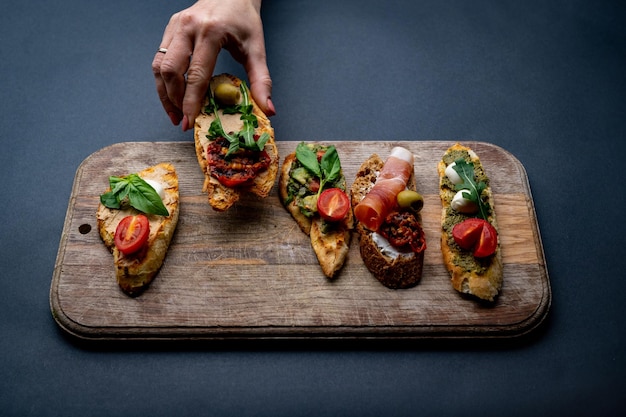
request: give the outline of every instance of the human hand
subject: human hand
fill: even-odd
[[[247,73],[253,98],[266,115],[271,116],[276,113],[271,99],[272,83],[267,65],[263,29],[260,14],[261,0],[198,0],[194,5],[173,15],[165,29],[159,50],[152,63],[152,67],[158,94],[164,109],[174,125],[178,125],[182,120],[182,130],[193,129],[195,119],[200,112],[219,52],[223,48],[229,51],[234,58],[243,65]]]

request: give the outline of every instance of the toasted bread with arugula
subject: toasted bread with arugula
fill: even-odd
[[[269,120],[253,99],[245,82],[232,75],[223,74],[212,77],[203,108],[194,125],[194,140],[197,159],[204,176],[203,192],[208,193],[208,202],[215,211],[225,211],[237,202],[246,192],[264,198],[268,196],[275,182],[278,171],[279,161],[278,149],[275,143],[274,132]]]

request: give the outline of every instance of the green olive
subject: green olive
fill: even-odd
[[[409,190],[404,190],[397,194],[397,201],[399,206],[403,208],[409,208],[415,211],[415,212],[419,212],[423,207],[424,203],[423,196],[415,191]]]
[[[241,93],[238,87],[232,84],[228,83],[221,83],[216,86],[214,91],[214,95],[217,101],[221,104],[226,106],[230,106],[235,105],[239,103],[241,97]]]

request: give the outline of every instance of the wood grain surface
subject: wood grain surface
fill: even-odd
[[[422,216],[427,242],[422,280],[415,288],[394,291],[381,285],[366,269],[359,255],[357,235],[353,235],[348,259],[338,277],[332,281],[323,276],[307,236],[302,233],[278,200],[276,185],[267,199],[245,198],[224,214],[213,211],[201,191],[203,179],[191,142],[126,142],[99,150],[85,159],[77,171],[62,233],[50,291],[50,306],[56,322],[69,333],[85,339],[359,338],[479,338],[520,336],[536,328],[546,315],[551,304],[551,290],[533,202],[525,170],[513,155],[494,145],[482,142],[461,142],[477,152],[491,180],[501,238],[504,267],[504,285],[495,303],[487,304],[459,294],[451,286],[440,252],[440,206],[436,164],[452,141],[371,142],[327,142],[336,145],[349,186],[361,162],[375,152],[385,159],[393,146],[401,145],[414,152],[417,189],[426,197]],[[112,257],[103,244],[97,230],[95,214],[100,195],[107,188],[109,176],[135,172],[160,162],[173,162],[179,176],[181,207],[179,223],[163,267],[150,287],[138,298],[130,298],[117,288]],[[297,142],[278,142],[281,159],[296,148]]]

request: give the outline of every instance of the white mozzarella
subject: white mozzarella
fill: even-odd
[[[455,164],[457,163],[453,162],[447,166],[445,170],[445,174],[448,178],[454,185],[459,184],[463,182],[462,178],[459,175],[454,168]]]
[[[466,190],[460,190],[454,196],[451,203],[451,207],[455,210],[461,213],[470,214],[478,212],[478,205],[474,201],[467,199],[462,195],[465,193],[470,193]]]
[[[144,179],[145,182],[149,184],[152,188],[154,188],[157,193],[160,197],[163,200],[165,196],[165,191],[163,185],[159,182],[154,180],[148,179]]]

